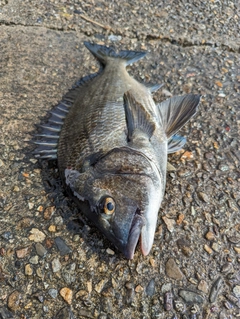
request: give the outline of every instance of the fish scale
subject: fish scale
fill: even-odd
[[[35,156],[47,159],[57,159],[61,177],[69,193],[84,213],[102,232],[127,258],[132,260],[138,241],[143,255],[149,254],[153,243],[159,210],[164,196],[166,180],[167,160],[167,155],[181,149],[186,142],[185,138],[175,134],[196,112],[201,96],[191,94],[183,96],[176,96],[156,105],[151,94],[162,86],[157,84],[147,85],[140,83],[130,76],[126,70],[126,66],[145,56],[146,52],[128,51],[124,50],[117,52],[112,48],[85,42],[86,46],[99,62],[101,67],[98,73],[84,77],[75,88],[68,92],[62,102],[52,110],[48,121],[45,125],[41,125],[42,131],[35,142],[38,146],[35,151]]]

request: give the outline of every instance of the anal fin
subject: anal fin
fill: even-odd
[[[179,135],[175,135],[171,137],[168,141],[168,154],[174,153],[182,149],[186,142],[186,138]]]

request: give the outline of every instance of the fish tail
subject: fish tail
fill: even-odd
[[[109,59],[115,58],[118,59],[122,59],[125,63],[126,66],[137,61],[145,56],[147,52],[141,51],[132,51],[124,50],[117,52],[111,47],[107,47],[102,45],[100,45],[93,43],[87,42],[83,42],[86,47],[94,56],[101,64],[105,66],[108,63]]]

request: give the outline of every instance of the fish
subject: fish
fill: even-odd
[[[158,216],[165,191],[168,154],[173,153],[183,148],[186,142],[186,138],[176,134],[189,119],[196,114],[200,100],[200,95],[190,94],[179,96],[174,96],[160,103],[155,103],[151,95],[163,85],[159,84],[147,85],[139,82],[129,75],[126,67],[145,56],[147,52],[125,50],[117,51],[113,48],[89,42],[84,42],[85,46],[93,55],[100,65],[98,72],[82,78],[76,87],[69,91],[58,105],[51,111],[48,122],[40,126],[42,130],[35,142],[37,146],[34,153],[36,157],[49,160],[57,159],[60,176],[66,188],[83,212],[115,246],[119,250],[124,254],[127,259],[133,259],[139,241],[142,254],[145,256],[149,254],[153,245]]]

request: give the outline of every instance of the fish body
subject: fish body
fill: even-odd
[[[43,130],[36,154],[43,158],[53,158],[57,156],[60,174],[62,179],[79,205],[84,207],[83,211],[118,249],[122,251],[128,259],[132,259],[138,241],[140,241],[142,253],[146,256],[150,251],[153,243],[158,214],[165,191],[167,159],[167,154],[181,149],[187,140],[175,134],[196,112],[200,97],[196,95],[188,95],[181,97],[174,97],[156,105],[152,98],[152,91],[156,90],[159,86],[148,87],[140,83],[130,76],[126,70],[127,65],[145,56],[145,52],[123,51],[116,53],[113,49],[86,42],[86,46],[100,62],[102,69],[99,73],[82,82],[80,86],[68,94],[65,101],[53,111],[48,125],[43,126]]]

